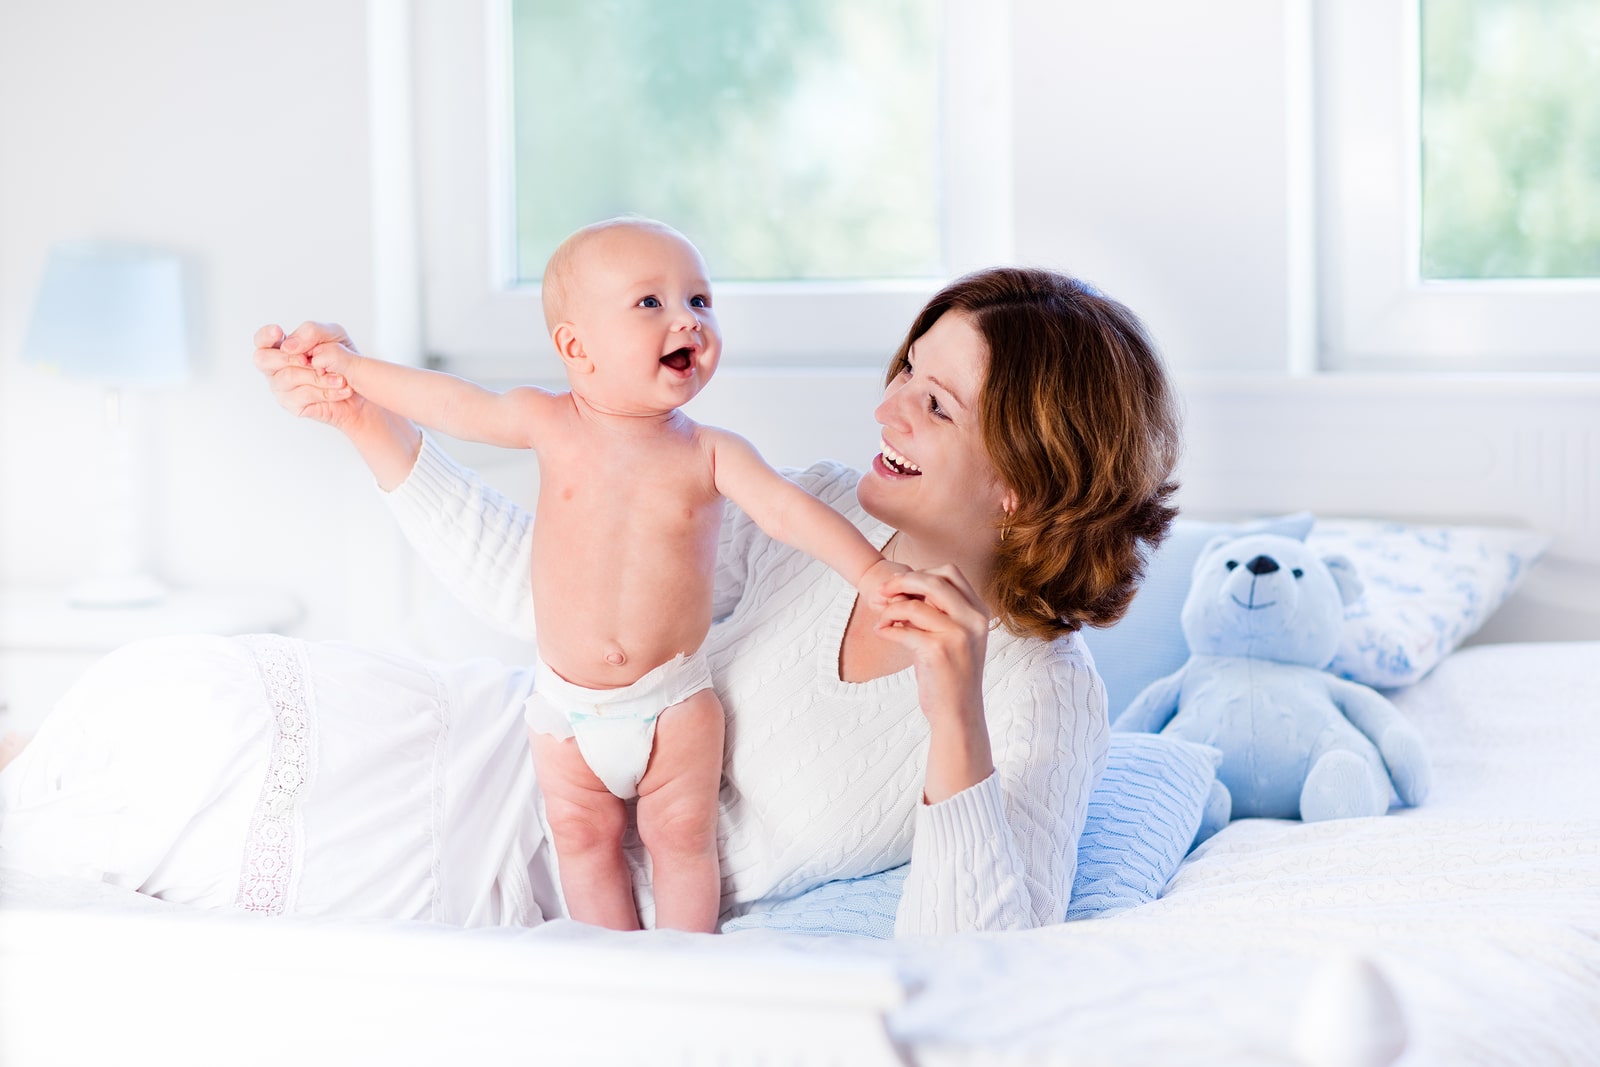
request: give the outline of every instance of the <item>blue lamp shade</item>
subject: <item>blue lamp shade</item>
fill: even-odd
[[[56,244],[49,254],[23,350],[24,363],[72,377],[93,380],[113,387],[180,384],[188,378],[189,362],[182,265],[176,256],[125,245],[85,242],[65,242]]]

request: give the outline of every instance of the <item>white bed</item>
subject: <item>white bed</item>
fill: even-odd
[[[1424,806],[1378,818],[1309,824],[1245,819],[1228,826],[1185,860],[1160,900],[1119,914],[1022,933],[893,942],[755,931],[710,938],[664,932],[616,935],[561,922],[530,930],[461,931],[427,924],[346,923],[189,912],[107,887],[0,873],[0,1056],[4,1064],[261,1062],[836,1063],[1389,1063],[1403,1046],[1403,1064],[1573,1064],[1595,1062],[1600,1045],[1600,773],[1600,434],[1600,386],[1521,394],[1490,384],[1345,383],[1192,386],[1186,498],[1232,514],[1306,507],[1337,513],[1525,523],[1555,536],[1545,560],[1483,633],[1498,640],[1457,650],[1420,682],[1390,694],[1423,734],[1434,759],[1434,793]],[[1349,471],[1355,458],[1405,454],[1362,490]],[[1421,411],[1428,444],[1418,446],[1418,422],[1372,417],[1380,411]],[[1242,410],[1272,412],[1256,436],[1233,421]]]
[[[0,936],[0,1061],[10,1065],[101,1062],[466,1062],[517,1060],[537,1033],[540,1062],[849,1063],[1156,1063],[1269,1064],[1295,1062],[1305,1048],[1332,1053],[1374,1029],[1377,1050],[1393,1018],[1364,998],[1357,965],[1370,964],[1392,991],[1411,1064],[1584,1064],[1600,1046],[1600,718],[1600,642],[1481,646],[1459,652],[1399,699],[1435,753],[1437,793],[1425,807],[1380,818],[1310,824],[1238,820],[1191,854],[1161,900],[1117,915],[1013,935],[970,935],[898,942],[751,931],[712,939],[664,932],[618,936],[564,921],[529,930],[460,931],[435,925],[264,919],[186,911],[107,887],[4,875]],[[618,1001],[628,1004],[629,1025],[615,1026]]]

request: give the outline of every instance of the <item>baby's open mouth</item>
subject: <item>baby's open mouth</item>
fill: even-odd
[[[688,347],[682,347],[661,358],[660,362],[671,369],[680,373],[687,371],[692,363],[692,352]]]

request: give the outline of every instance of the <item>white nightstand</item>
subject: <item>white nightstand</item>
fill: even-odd
[[[114,609],[71,607],[61,587],[0,586],[0,731],[31,731],[83,671],[106,653],[135,640],[157,636],[190,633],[229,635],[257,632],[285,632],[299,621],[303,609],[291,595],[274,589],[172,590],[163,601],[152,606]]]

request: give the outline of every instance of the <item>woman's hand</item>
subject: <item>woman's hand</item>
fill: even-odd
[[[341,375],[324,373],[312,366],[311,352],[318,344],[332,342],[355,348],[346,332],[337,325],[307,322],[287,336],[275,323],[264,326],[255,333],[253,361],[257,369],[267,376],[270,388],[279,405],[297,417],[312,418],[349,434],[359,420],[365,400],[353,391]]]
[[[325,373],[312,366],[312,352],[320,345],[341,345],[354,354],[356,347],[342,327],[308,321],[287,336],[277,325],[265,325],[255,333],[253,363],[264,374],[279,405],[292,414],[328,424],[343,433],[353,443],[383,490],[390,491],[407,480],[421,447],[421,434],[415,425],[355,393],[342,375]]]
[[[982,680],[990,621],[987,607],[957,567],[947,565],[893,576],[882,585],[882,594],[892,597],[877,622],[876,634],[908,649],[912,655],[922,711],[930,723],[931,738],[924,799],[933,804],[986,779],[994,770],[983,705]]]

